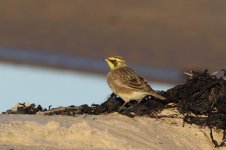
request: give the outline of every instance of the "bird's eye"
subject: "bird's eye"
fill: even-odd
[[[116,63],[116,60],[114,59],[111,60],[112,63]]]

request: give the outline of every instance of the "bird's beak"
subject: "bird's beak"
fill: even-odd
[[[108,60],[106,57],[105,61],[107,62]]]

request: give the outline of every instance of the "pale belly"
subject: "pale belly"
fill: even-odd
[[[134,100],[139,101],[143,99],[147,94],[143,92],[135,91],[134,92],[128,93],[115,93],[116,95],[123,99],[126,103],[130,101],[130,100]]]

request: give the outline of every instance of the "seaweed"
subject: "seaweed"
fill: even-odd
[[[41,111],[45,111],[48,109],[43,109],[41,105],[36,106],[34,103],[27,105],[24,103],[18,103],[17,106],[16,110],[10,109],[5,112],[2,113],[5,114],[36,114],[36,113]]]
[[[224,80],[224,76],[218,78],[214,75],[210,75],[206,69],[203,73],[193,71],[185,84],[177,86],[167,91],[168,99],[172,102],[176,104],[179,112],[185,116],[184,121],[191,124],[196,124],[200,126],[208,126],[210,130],[210,135],[211,139],[215,146],[215,147],[219,147],[225,145],[225,140],[226,140],[225,136],[226,124],[226,81]],[[223,130],[223,135],[222,142],[219,144],[215,141],[212,132],[212,128],[221,129]]]

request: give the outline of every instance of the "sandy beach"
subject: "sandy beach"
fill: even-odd
[[[131,118],[119,114],[97,115],[80,115],[76,117],[58,116],[45,116],[38,114],[40,115],[0,115],[0,149],[5,150],[13,149],[14,150],[60,150],[78,149],[85,150],[89,149],[96,150],[100,150],[104,149],[111,150],[128,150],[126,149],[135,150],[153,149],[160,150],[169,150],[171,149],[178,150],[182,149],[187,150],[205,150],[213,149],[213,147],[209,137],[208,129],[201,129],[195,125],[186,125],[183,127],[182,119],[178,118],[179,119],[165,118],[160,119],[145,117],[139,117]]]

